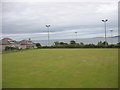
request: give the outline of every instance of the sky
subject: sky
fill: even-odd
[[[106,0],[102,1],[98,0],[85,0],[84,2],[79,0],[72,1],[70,0],[68,3],[68,0],[65,1],[61,0],[63,1],[56,0],[59,2],[48,0],[43,1],[33,0],[22,0],[24,1],[16,0],[4,0],[6,1],[2,1],[2,36],[1,38],[7,37],[12,38],[17,40],[26,39],[30,38],[34,40],[47,40],[48,36],[48,27],[47,29],[45,25],[50,24],[50,29],[49,27],[50,33],[50,39],[69,39],[76,38],[76,36],[75,32],[77,32],[77,38],[87,38],[100,37],[104,37],[104,23],[100,20],[104,19],[108,19],[107,26],[107,37],[110,37],[111,33],[110,34],[110,30],[114,30],[112,35],[117,36],[118,34],[118,1],[120,0]]]

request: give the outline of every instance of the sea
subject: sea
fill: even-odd
[[[69,44],[71,40],[73,40],[77,42],[77,43],[81,43],[81,42],[85,44],[98,44],[99,40],[100,41],[104,42],[105,40],[105,38],[84,38],[80,39],[50,39],[48,44],[48,40],[33,40],[34,43],[39,43],[43,46],[50,46],[55,44],[53,43],[57,41],[60,42],[64,42]],[[107,37],[107,42],[110,44],[117,44],[119,42],[120,42],[120,41],[119,41],[120,39],[119,39],[120,37],[118,39],[118,37],[113,37],[111,38],[110,36],[108,39]]]

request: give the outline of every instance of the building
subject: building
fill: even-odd
[[[36,48],[36,45],[32,42],[30,38],[28,39],[30,40],[23,40],[19,42],[21,46],[22,49],[29,48]]]
[[[6,45],[7,46],[12,47],[16,47],[20,48],[20,46],[19,42],[16,41],[9,38],[3,38],[1,41],[0,46],[1,50],[5,50]]]
[[[10,38],[3,38],[0,42],[0,51],[4,51],[6,46],[13,47],[21,49],[32,48],[36,48],[36,45],[30,40],[32,39],[27,40],[17,41]]]

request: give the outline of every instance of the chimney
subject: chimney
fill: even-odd
[[[28,39],[31,41],[31,38]]]

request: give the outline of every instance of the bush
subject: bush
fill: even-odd
[[[41,48],[41,44],[40,43],[36,43],[36,46],[37,48]]]
[[[5,49],[5,51],[10,51],[15,50],[19,50],[19,48],[17,47],[6,46]]]
[[[120,47],[120,43],[116,44],[108,44],[108,42],[101,42],[103,41],[98,42],[97,46],[96,44],[85,44],[81,42],[80,43],[76,43],[73,39],[72,42],[71,40],[69,44],[64,42],[59,42],[57,41],[56,43],[55,41],[53,46],[41,46],[40,43],[38,43],[35,45],[39,48],[119,48]]]

